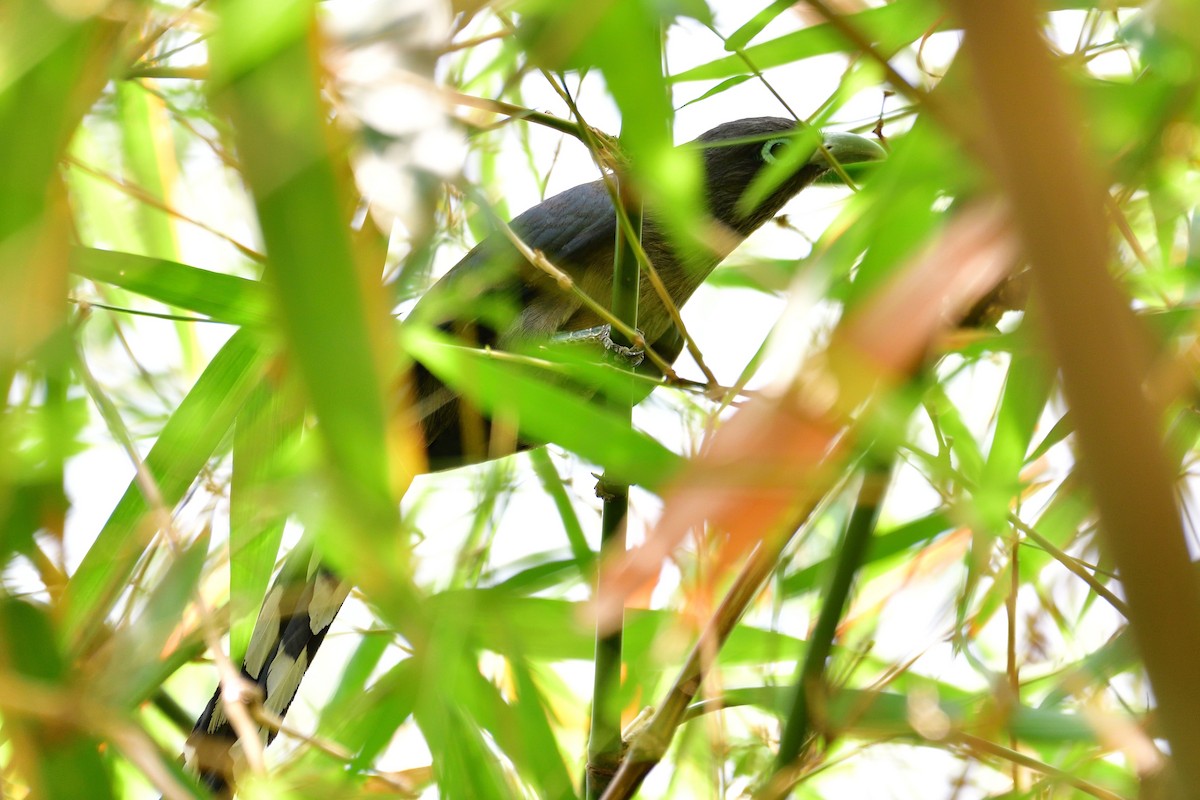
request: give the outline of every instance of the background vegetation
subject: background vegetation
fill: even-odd
[[[632,723],[630,756],[605,797],[830,797],[1187,797],[1200,782],[1200,603],[1192,564],[1196,423],[1200,10],[1193,2],[911,0],[710,6],[703,0],[544,0],[346,5],[335,2],[10,0],[0,7],[0,559],[0,760],[5,798],[199,797],[175,758],[216,677],[211,658],[241,657],[272,569],[301,530],[360,589],[275,747],[247,752],[244,797],[583,797],[595,611],[611,625],[627,604],[620,690],[601,704]],[[628,421],[555,390],[554,373],[453,347],[395,318],[479,236],[553,187],[595,177],[588,152],[617,134],[642,193],[686,229],[698,204],[689,164],[671,149],[675,118],[711,110],[719,117],[777,115],[881,136],[892,155],[842,202],[802,205],[714,276],[689,320],[714,348],[744,329],[718,375],[691,363]],[[441,476],[425,477],[402,381],[415,358],[514,425],[561,445]],[[633,483],[634,550],[604,559],[605,591],[594,603],[600,508],[589,471]],[[686,67],[663,57],[681,37],[692,42]]]

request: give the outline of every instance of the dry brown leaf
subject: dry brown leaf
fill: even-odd
[[[714,583],[765,537],[791,534],[781,528],[796,518],[797,511],[814,505],[836,481],[853,446],[846,433],[863,406],[881,391],[903,382],[922,364],[936,337],[1009,273],[1017,252],[1003,209],[991,206],[973,208],[957,218],[937,241],[838,326],[828,348],[803,368],[793,386],[779,397],[756,397],[720,428],[703,451],[664,494],[664,514],[639,548],[609,556],[596,611],[611,625],[627,598],[657,577],[662,564],[689,532],[707,525],[729,537],[717,554],[710,578]]]

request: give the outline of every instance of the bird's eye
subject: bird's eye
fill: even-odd
[[[775,138],[765,142],[760,155],[765,163],[774,163],[781,157],[788,147],[791,142],[791,138]]]

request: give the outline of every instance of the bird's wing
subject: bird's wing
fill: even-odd
[[[552,261],[567,269],[587,266],[584,262],[593,258],[596,250],[611,249],[616,227],[611,199],[602,179],[574,187],[550,198],[520,215],[512,223],[513,230],[530,246],[541,251]]]
[[[528,263],[503,233],[498,231],[485,238],[430,289],[413,310],[412,317],[450,328],[455,323],[485,323],[479,344],[494,344],[505,335],[504,308],[508,308],[508,326],[518,321],[517,309],[553,303],[556,316],[565,321],[579,304],[537,267]],[[599,257],[610,261],[616,224],[611,201],[601,180],[568,189],[525,211],[510,223],[511,230],[529,247],[538,251],[576,280]],[[551,333],[556,326],[551,323],[545,333]]]

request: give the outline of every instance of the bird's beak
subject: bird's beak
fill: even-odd
[[[822,167],[828,171],[825,176],[828,181],[838,182],[842,180],[839,174],[841,168],[853,165],[884,160],[887,156],[886,151],[876,142],[858,135],[842,132],[824,132],[823,137],[823,147],[818,149],[810,159],[809,164]],[[851,174],[857,174],[859,170],[853,170]]]

